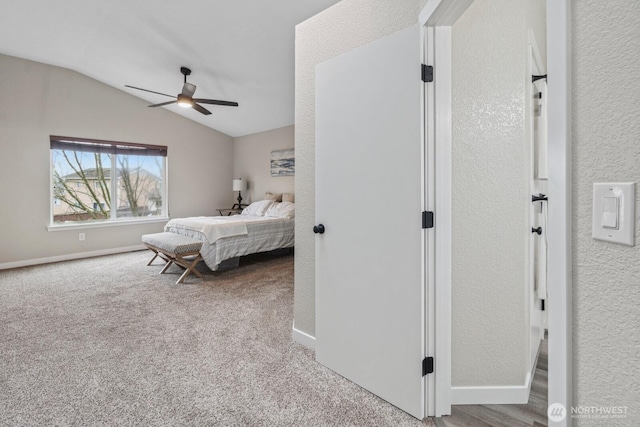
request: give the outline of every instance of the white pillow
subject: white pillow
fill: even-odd
[[[265,213],[265,217],[284,218],[288,218],[290,219],[295,217],[295,204],[290,202],[276,202],[269,207]]]
[[[267,209],[275,202],[272,200],[263,200],[254,202],[244,209],[241,214],[244,215],[260,216],[264,216]]]

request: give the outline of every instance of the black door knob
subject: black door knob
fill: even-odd
[[[325,228],[323,224],[319,224],[313,227],[313,232],[317,234],[322,234],[325,232]]]
[[[541,235],[542,233],[542,227],[533,228],[532,226],[532,233],[538,233],[536,234]]]

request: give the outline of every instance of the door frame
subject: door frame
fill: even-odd
[[[548,205],[548,231],[555,241],[548,249],[548,292],[550,301],[548,316],[548,320],[553,329],[549,332],[548,404],[563,404],[566,417],[553,425],[571,426],[570,409],[572,405],[572,229],[572,176],[571,65],[571,0],[547,0],[547,40],[553,40],[553,43],[547,42],[547,57],[548,129],[548,184],[549,200],[553,202]]]
[[[572,274],[571,255],[572,251],[571,160],[571,0],[546,0],[547,38],[554,43],[547,43],[547,89],[549,96],[548,109],[548,189],[550,202],[548,208],[548,229],[555,242],[548,248],[548,292],[551,303],[548,307],[548,318],[553,327],[549,334],[549,404],[562,403],[567,414],[572,402],[572,365],[571,308]],[[428,84],[425,93],[425,133],[427,153],[434,153],[435,168],[433,172],[435,196],[430,207],[436,209],[435,246],[435,278],[437,292],[429,286],[430,307],[435,306],[429,313],[434,326],[428,340],[428,354],[434,354],[436,367],[433,384],[429,384],[426,405],[428,414],[439,416],[451,413],[451,161],[451,78],[452,26],[474,0],[428,0],[419,15],[423,41],[428,40],[423,50],[423,62],[434,67],[434,82],[431,89]],[[571,426],[571,418],[567,416],[555,425]]]
[[[438,417],[451,414],[451,283],[452,260],[451,247],[452,217],[451,199],[452,161],[451,142],[452,138],[451,121],[451,110],[452,26],[471,4],[474,0],[428,0],[418,17],[422,30],[423,50],[423,63],[434,67],[434,83],[426,83],[425,96],[425,135],[428,158],[432,159],[427,164],[427,188],[431,189],[428,207],[435,212],[435,245],[432,257],[428,261],[434,282],[428,282],[428,311],[429,317],[428,354],[434,354],[435,369],[433,381],[427,383],[428,392],[426,406],[429,415]]]

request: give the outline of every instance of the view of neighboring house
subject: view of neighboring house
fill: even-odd
[[[116,202],[116,218],[156,215],[161,214],[162,202],[162,179],[143,168],[129,169],[116,168],[117,177],[115,189],[115,197],[111,196],[113,191],[111,183],[111,168],[89,168],[78,172],[54,178],[53,221],[58,222],[94,220],[105,219],[111,217],[112,199]]]

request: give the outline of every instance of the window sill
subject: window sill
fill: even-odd
[[[115,221],[93,222],[89,222],[65,224],[59,224],[46,226],[48,231],[58,231],[73,230],[115,227],[126,225],[137,225],[167,222],[170,218],[165,216],[162,217],[155,217],[151,219],[143,219],[121,220]]]

